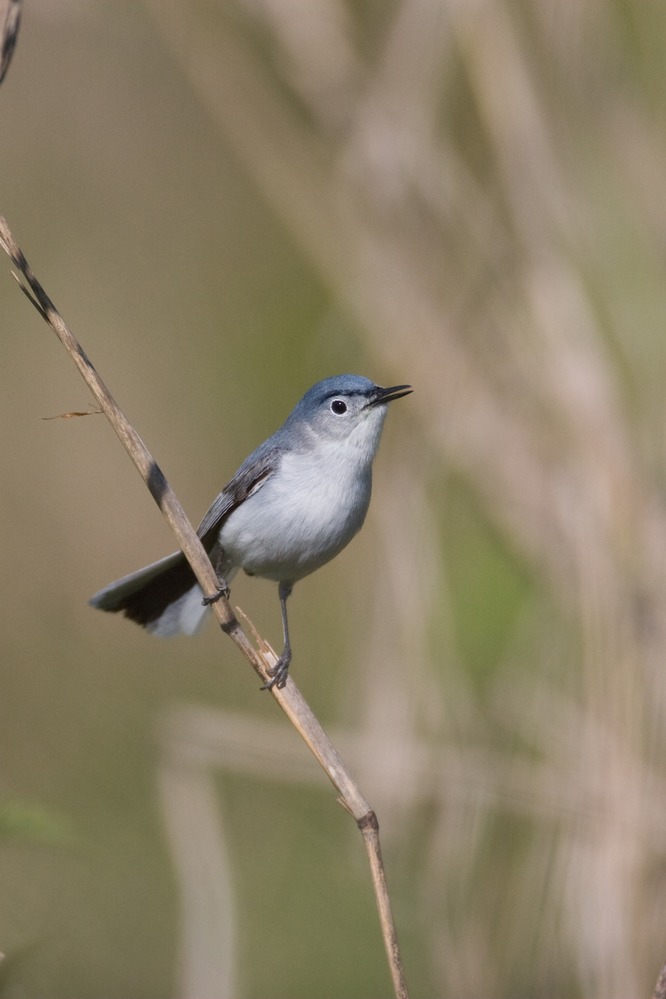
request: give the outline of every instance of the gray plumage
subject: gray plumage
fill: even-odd
[[[412,391],[406,384],[385,389],[358,375],[341,375],[318,382],[303,397],[280,428],[249,455],[207,511],[197,531],[217,573],[228,583],[239,568],[250,574],[278,582],[285,646],[268,685],[284,685],[291,658],[286,603],[294,583],[334,558],[361,528],[370,502],[373,459],[377,451],[388,403]],[[184,556],[179,551],[108,585],[89,600],[98,609],[122,613],[154,634],[168,637],[179,633],[192,634],[199,628],[209,608]]]

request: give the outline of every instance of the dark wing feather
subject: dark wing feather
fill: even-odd
[[[242,464],[232,479],[214,501],[204,516],[197,530],[204,546],[209,553],[216,542],[219,531],[225,518],[252,494],[262,487],[275,470],[277,460],[278,450],[275,446],[266,447],[262,445]]]

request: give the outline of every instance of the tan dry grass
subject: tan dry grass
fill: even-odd
[[[636,214],[615,226],[628,239],[641,228],[663,242],[663,181],[666,165],[663,125],[651,116],[644,78],[657,71],[636,41],[665,26],[655,5],[561,4],[413,0],[363,12],[333,0],[295,6],[283,0],[213,10],[150,0],[149,6],[177,63],[266,199],[361,329],[379,369],[413,383],[419,445],[465,482],[477,506],[534,579],[535,588],[490,698],[479,700],[456,648],[456,623],[440,549],[447,528],[432,501],[425,463],[404,431],[394,463],[403,470],[374,502],[384,570],[374,578],[375,627],[366,638],[356,722],[368,744],[359,758],[380,793],[379,814],[408,837],[424,807],[431,818],[421,836],[421,912],[412,917],[429,939],[442,996],[510,995],[513,989],[622,999],[647,993],[663,955],[664,897],[656,889],[664,861],[664,710],[666,516],[654,468],[664,457],[654,439],[659,400],[645,399],[629,333],[615,323],[613,252],[603,241],[618,198],[629,200]],[[633,22],[636,48],[627,49],[620,13]]]

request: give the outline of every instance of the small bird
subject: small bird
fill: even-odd
[[[200,626],[212,602],[229,593],[226,585],[240,567],[249,575],[277,581],[285,646],[264,688],[284,687],[292,657],[286,603],[295,583],[335,557],[359,531],[365,519],[371,496],[372,464],[378,448],[388,403],[413,391],[409,384],[383,388],[364,377],[348,374],[326,378],[309,389],[279,429],[248,456],[205,514],[197,532],[221,581],[218,593],[206,599],[183,553],[178,551],[105,587],[90,599],[91,606],[110,612],[120,612],[155,635],[169,637],[181,633],[192,635]]]

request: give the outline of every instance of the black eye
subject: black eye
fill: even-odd
[[[334,399],[331,403],[330,407],[332,412],[337,415],[343,415],[347,410],[347,404],[343,400],[339,399]]]

